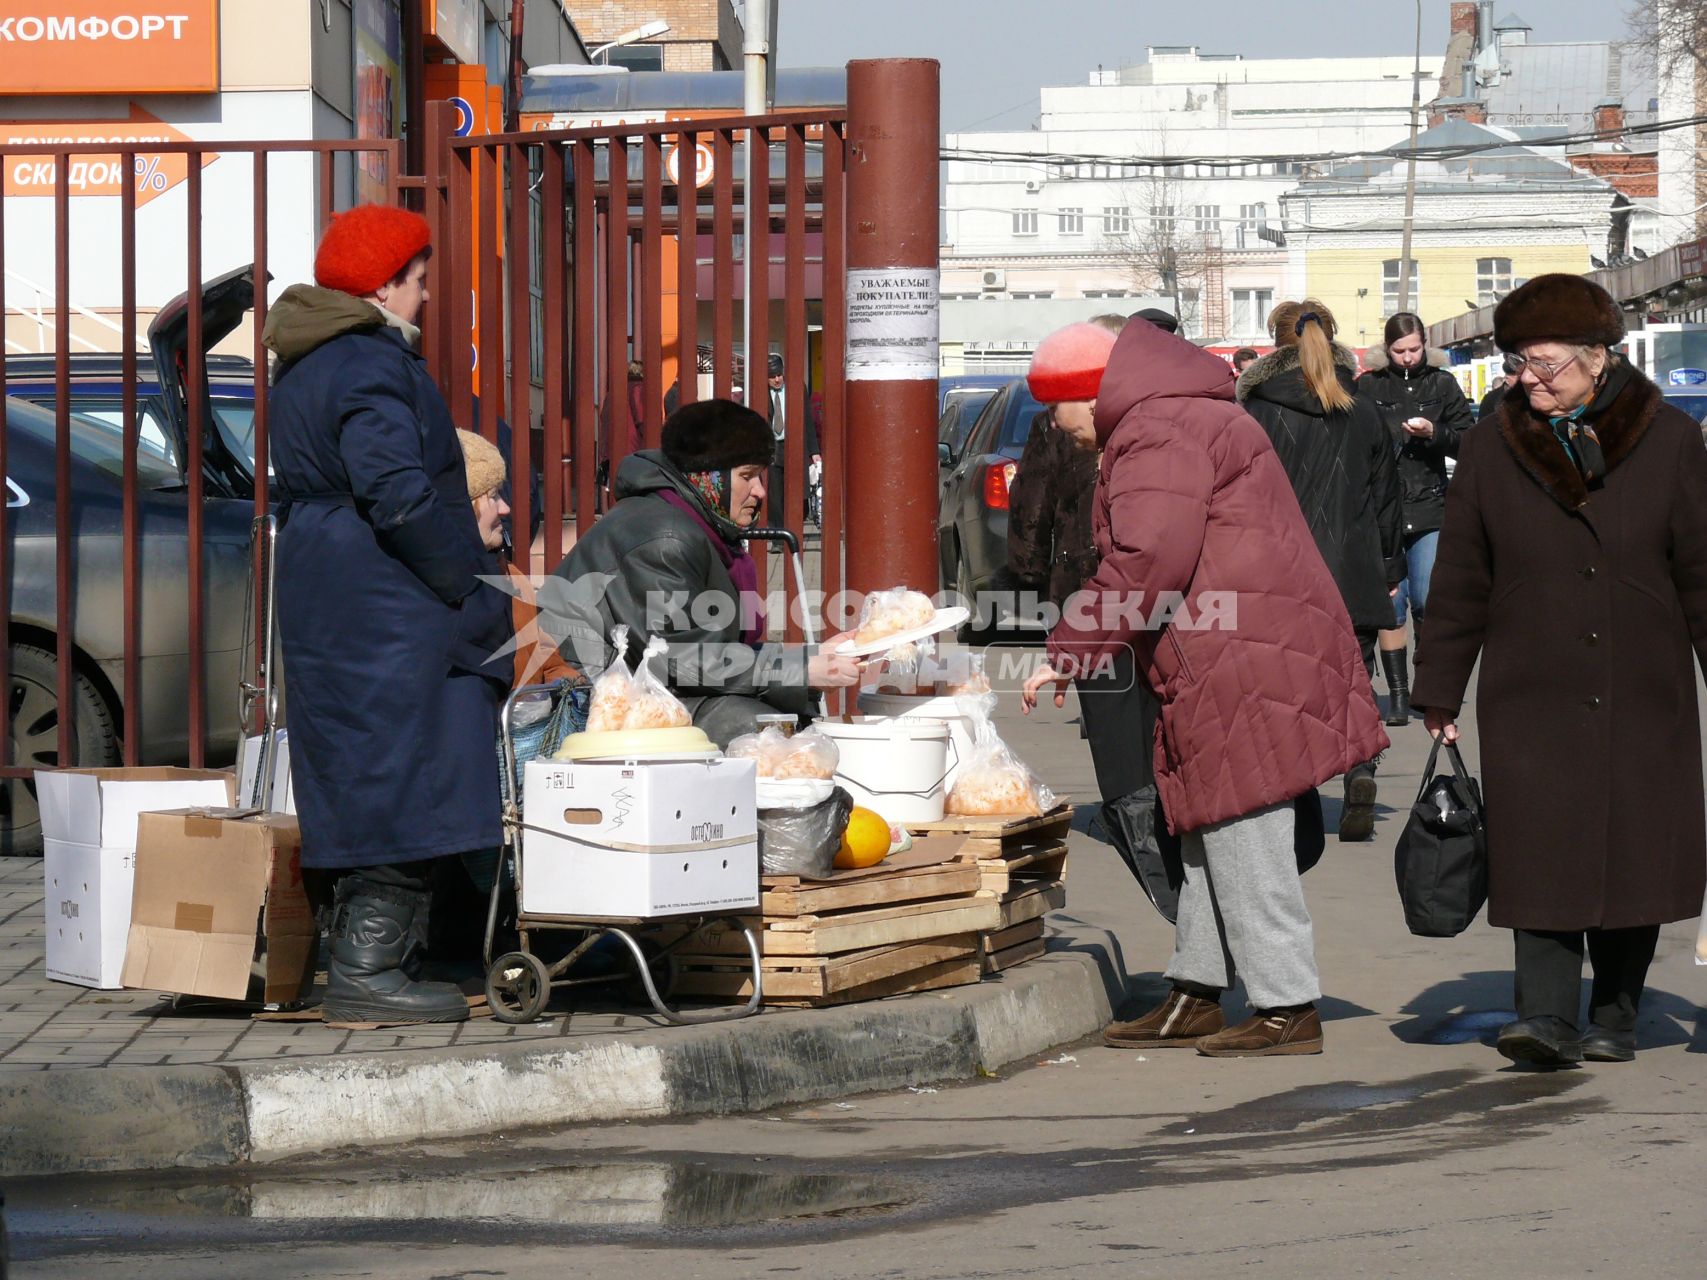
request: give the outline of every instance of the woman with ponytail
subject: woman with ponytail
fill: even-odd
[[[1350,350],[1334,342],[1334,315],[1315,299],[1280,304],[1267,321],[1277,349],[1248,368],[1238,379],[1237,399],[1265,429],[1285,469],[1310,530],[1339,589],[1359,642],[1367,669],[1372,675],[1377,632],[1393,627],[1393,594],[1407,573],[1403,547],[1402,490],[1388,435],[1373,404],[1354,395],[1357,360]],[[1345,774],[1345,805],[1338,834],[1341,841],[1364,841],[1374,836],[1375,760],[1371,759]]]

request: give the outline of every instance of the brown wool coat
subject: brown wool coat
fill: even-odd
[[[1538,931],[1625,927],[1691,918],[1701,909],[1707,858],[1695,663],[1707,660],[1707,455],[1700,428],[1636,371],[1609,404],[1590,411],[1609,468],[1603,485],[1589,491],[1545,419],[1531,414],[1526,397],[1514,389],[1491,420],[1467,435],[1447,501],[1411,700],[1418,706],[1457,712],[1479,655],[1481,662],[1477,701],[1490,856],[1490,924]]]

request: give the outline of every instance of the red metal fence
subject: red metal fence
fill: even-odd
[[[838,110],[457,139],[448,105],[429,115],[426,175],[401,178],[399,142],[0,144],[0,171],[51,183],[48,207],[10,196],[0,203],[0,309],[16,331],[22,312],[9,243],[52,246],[52,320],[42,306],[36,345],[52,334],[52,592],[37,561],[24,562],[26,509],[0,508],[0,688],[12,690],[13,739],[0,746],[1,828],[15,832],[33,820],[32,770],[62,764],[228,761],[238,733],[236,675],[242,646],[209,638],[244,613],[219,573],[232,557],[209,527],[215,516],[267,511],[267,356],[261,344],[270,263],[285,255],[300,269],[304,225],[317,234],[354,185],[357,156],[385,175],[378,198],[418,205],[432,222],[435,251],[424,350],[458,423],[473,424],[493,439],[501,412],[513,425],[512,477],[540,473],[544,526],[531,562],[548,572],[591,524],[607,495],[600,491],[629,451],[630,382],[640,444],[658,444],[670,379],[682,404],[697,399],[702,348],[713,396],[742,395],[766,412],[765,362],[774,346],[785,360],[787,506],[770,517],[805,542],[805,421],[820,404],[824,489],[817,582],[828,599],[844,587],[846,432],[844,423],[846,116]],[[138,271],[177,257],[189,300],[184,386],[204,383],[203,281],[246,262],[254,263],[252,493],[215,495],[204,473],[208,403],[186,396],[178,566],[151,514],[161,497],[146,488],[140,316],[164,300],[138,297]],[[118,355],[116,408],[109,418],[117,497],[92,498],[74,486],[74,420],[72,385],[80,376],[73,345],[102,346],[76,334],[73,263],[96,247],[117,252],[114,318],[95,315]],[[52,651],[55,667],[34,738],[18,731],[20,694],[7,667],[11,646],[26,641]],[[768,215],[747,228],[741,206],[743,152],[757,136],[756,173]],[[181,224],[139,231],[139,210],[183,185]],[[113,592],[98,591],[91,539],[98,534],[119,545]],[[95,698],[113,726],[104,745],[80,730],[77,708]],[[117,177],[97,210],[74,166],[98,164]],[[755,259],[761,299],[737,335],[746,255]],[[531,486],[514,482],[514,529],[531,528]],[[220,200],[206,204],[204,169],[217,159]],[[115,633],[110,643],[85,644],[81,636],[98,620]],[[181,670],[181,693],[162,699],[156,681]],[[246,158],[245,200],[232,200],[233,169]],[[116,536],[96,519],[103,502],[118,509]],[[20,378],[0,367],[0,397],[21,388]],[[37,617],[19,615],[23,595],[45,599]],[[203,253],[208,227],[220,233],[217,261]],[[0,436],[0,473],[10,476],[7,428]],[[291,228],[295,256],[279,253],[281,226]],[[274,179],[287,168],[294,177],[288,198]],[[785,634],[800,638],[800,615],[790,612]],[[162,163],[182,176],[162,188]],[[468,339],[478,333],[477,369]]]

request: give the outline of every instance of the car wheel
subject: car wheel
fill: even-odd
[[[56,655],[34,645],[16,644],[10,650],[9,710],[13,765],[27,769],[59,767],[59,710],[57,698],[58,671]],[[92,682],[80,672],[73,676],[74,715],[71,764],[93,767],[116,765],[121,759],[119,734],[113,714]],[[0,779],[0,855],[39,855],[42,851],[42,831],[33,778]]]

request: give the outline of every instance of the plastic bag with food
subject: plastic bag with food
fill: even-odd
[[[854,636],[854,644],[864,646],[932,624],[937,611],[929,596],[902,586],[872,593],[866,597],[862,608],[859,627]],[[935,653],[935,637],[928,638],[900,644],[886,651],[885,656],[892,665],[909,666]]]
[[[772,726],[758,733],[743,735],[731,741],[725,755],[730,758],[751,758],[755,760],[757,776],[762,779],[830,780],[839,764],[839,750],[834,742],[825,735],[810,728],[788,737]]]
[[[660,637],[652,637],[648,641],[632,680],[632,699],[622,727],[629,730],[690,727],[692,718],[684,705],[652,671],[651,662],[668,651],[668,642]]]
[[[962,766],[944,805],[947,813],[963,816],[1039,816],[1056,806],[1056,795],[1002,742],[991,717],[997,701],[993,693],[957,699],[964,715],[972,722],[973,748],[970,757]]]
[[[685,707],[652,671],[650,660],[668,651],[668,642],[656,636],[648,641],[638,668],[631,675],[626,659],[629,631],[626,625],[619,625],[611,631],[616,658],[593,684],[586,732],[608,732],[642,729],[688,727],[693,720]]]
[[[943,692],[946,696],[959,697],[985,695],[993,691],[985,669],[985,654],[961,651],[947,665],[947,673],[943,685]]]

